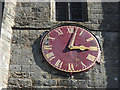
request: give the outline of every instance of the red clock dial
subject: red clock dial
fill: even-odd
[[[44,37],[42,41],[42,51],[43,55],[48,63],[57,69],[62,71],[69,72],[79,72],[87,70],[91,68],[100,57],[100,46],[97,40],[94,35],[89,32],[83,28],[75,26],[60,26],[62,27],[58,27],[50,31]]]

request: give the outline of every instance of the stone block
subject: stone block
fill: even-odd
[[[27,72],[20,72],[12,71],[14,72],[10,72],[10,78],[29,78],[29,73]]]
[[[102,9],[101,3],[95,2],[91,2],[89,6],[91,9]]]
[[[30,66],[30,72],[33,73],[34,72],[39,73],[44,73],[42,69],[40,68],[42,67],[37,66],[39,65],[33,64],[31,65]],[[40,72],[38,72],[38,71],[39,71]]]
[[[32,80],[37,79],[43,79],[43,78],[41,74],[41,72],[29,72],[29,76]]]
[[[15,54],[17,55],[13,54],[11,58],[11,64],[26,65],[31,65],[32,64],[29,58],[28,59],[25,55],[21,56],[21,54]]]
[[[58,86],[66,86],[72,88],[74,87],[79,88],[86,88],[88,83],[88,81],[86,80],[79,80],[72,79],[68,80],[61,80],[59,81],[58,79],[58,84],[57,82]]]
[[[5,30],[4,31],[4,27],[1,32],[1,34],[3,34],[9,38],[11,39],[12,35],[9,31]]]
[[[71,80],[64,79],[62,80],[58,80],[57,83],[58,86],[71,86],[72,84]]]
[[[51,90],[49,89],[55,90],[52,88],[55,88],[59,90],[58,87],[54,86],[56,87],[52,86],[33,86],[32,89],[39,90]]]
[[[32,81],[29,79],[23,78],[25,79],[15,78],[9,78],[8,82],[10,86],[11,85],[15,85],[20,88],[20,87],[24,88],[22,87],[31,87],[32,85]]]
[[[103,82],[99,80],[100,81],[89,81],[88,83],[88,87],[97,88],[105,88],[106,86],[105,82]]]
[[[50,79],[51,78],[50,74],[46,73],[41,73],[43,78],[46,79]]]
[[[95,30],[99,30],[100,24],[92,24],[93,29]]]
[[[31,70],[29,69],[31,69],[30,65],[22,65],[21,67],[21,71],[26,72],[30,72]]]
[[[79,74],[75,73],[77,74],[73,74],[74,79],[79,80],[77,79],[84,80],[88,80],[89,78],[88,74],[84,72],[82,73],[77,73]]]
[[[74,86],[78,88],[87,88],[88,86],[88,81],[86,80],[76,80],[78,81],[74,82]]]
[[[98,24],[98,19],[89,19],[89,21],[93,24]]]
[[[49,79],[45,80],[47,79],[36,79],[38,80],[33,80],[33,86],[56,86],[57,85],[57,81],[55,80]]]
[[[58,74],[51,74],[51,79],[66,79],[71,75],[66,75],[60,74],[56,72]]]
[[[50,79],[49,81],[49,79],[44,82],[44,86],[56,86],[57,85],[57,81],[55,80]]]
[[[11,43],[9,42],[11,42],[11,37],[5,36],[7,35],[2,34],[1,37],[1,38],[7,42]]]
[[[103,10],[101,9],[90,9],[90,13],[93,14],[103,14]]]
[[[11,44],[10,43],[6,41],[1,38],[0,47],[4,48],[2,47],[6,48],[5,46],[6,44],[7,48],[10,48]],[[10,51],[9,49],[8,51]]]
[[[100,20],[98,19],[103,19],[103,14],[91,14],[90,17],[90,19],[95,19]]]
[[[11,71],[16,71],[20,72],[21,70],[21,65],[10,65],[10,71],[13,72]]]
[[[43,86],[44,82],[44,81],[40,79],[41,80],[38,79],[36,80],[32,80],[33,87],[34,86]]]

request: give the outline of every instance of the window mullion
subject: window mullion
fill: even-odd
[[[70,2],[66,3],[68,4],[68,19],[70,22],[71,18],[71,3]]]

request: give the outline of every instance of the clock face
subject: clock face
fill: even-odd
[[[42,41],[42,52],[44,57],[48,63],[57,69],[62,71],[69,72],[79,72],[87,70],[91,68],[99,58],[100,56],[100,46],[97,40],[94,35],[89,32],[83,28],[75,26],[63,26],[56,28],[50,31],[44,37]]]

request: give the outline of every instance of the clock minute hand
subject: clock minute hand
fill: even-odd
[[[89,47],[81,46],[74,46],[70,47],[71,50],[75,49],[79,49],[83,51],[84,50],[91,49]]]
[[[75,38],[77,33],[78,27],[75,31],[75,32],[72,38],[68,47],[71,48],[72,48],[72,47],[74,44]]]

